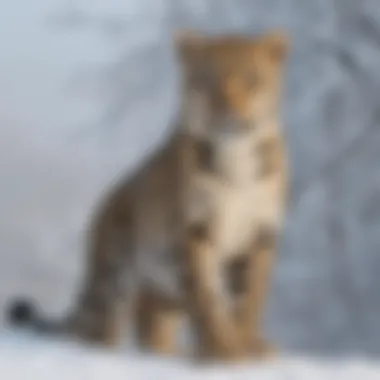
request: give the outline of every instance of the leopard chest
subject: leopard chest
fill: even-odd
[[[256,232],[261,223],[266,219],[267,208],[262,206],[268,201],[265,196],[265,189],[253,180],[238,184],[234,184],[223,181],[219,181],[207,176],[198,179],[191,193],[189,208],[190,223],[196,223],[207,224],[207,228],[210,232],[210,237],[216,250],[221,257],[229,257],[243,254],[253,241]]]
[[[239,186],[224,185],[214,190],[213,194],[210,194],[210,199],[213,215],[211,230],[216,250],[221,257],[226,258],[242,254],[248,249],[254,238],[257,227],[260,223],[259,216],[255,211],[255,205],[257,201],[257,191],[253,182]]]

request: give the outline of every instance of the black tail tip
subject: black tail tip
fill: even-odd
[[[7,314],[6,318],[7,318],[8,323],[14,326],[24,326],[33,324],[36,318],[36,311],[32,301],[27,299],[16,299],[9,303]]]

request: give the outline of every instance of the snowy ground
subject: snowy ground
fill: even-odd
[[[239,364],[228,366],[211,366],[200,368],[181,358],[166,358],[141,355],[129,349],[124,349],[114,353],[105,352],[94,348],[86,348],[72,342],[44,340],[23,333],[5,332],[0,335],[0,378],[8,380],[48,380],[98,380],[108,378],[114,380],[135,380],[154,380],[167,379],[196,380],[200,379],[209,380],[252,380],[256,379],[265,380],[356,380],[379,379],[380,373],[380,365],[366,360],[347,360],[343,362],[327,362],[297,358],[285,358],[279,359],[270,364]]]

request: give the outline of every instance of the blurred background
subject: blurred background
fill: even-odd
[[[231,32],[252,34],[283,27],[292,37],[292,49],[286,72],[286,92],[282,111],[291,167],[292,198],[280,247],[265,322],[265,334],[287,350],[324,354],[357,353],[367,355],[380,353],[380,22],[380,4],[375,0],[39,0],[30,1],[14,0],[0,5],[0,163],[0,322],[4,322],[3,308],[12,296],[22,294],[34,296],[44,312],[59,316],[70,306],[80,283],[84,260],[84,234],[88,218],[99,197],[119,175],[139,165],[146,155],[167,135],[178,98],[177,69],[171,47],[171,35],[175,29],[189,28],[217,34]]]

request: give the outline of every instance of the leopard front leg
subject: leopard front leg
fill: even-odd
[[[258,358],[270,356],[275,353],[274,348],[262,338],[260,324],[262,315],[268,295],[271,274],[274,263],[276,250],[277,236],[277,231],[270,228],[262,228],[256,240],[246,258],[246,266],[241,268],[240,279],[239,281],[244,280],[241,286],[243,294],[238,296],[240,297],[237,309],[237,313],[238,323],[240,327],[240,333],[245,342],[246,347]]]
[[[185,269],[187,273],[186,280],[188,310],[194,327],[197,340],[196,353],[197,358],[201,360],[218,359],[228,361],[233,361],[246,358],[247,352],[241,338],[234,314],[230,312],[223,290],[220,267],[211,242],[207,233],[207,227],[197,225],[189,228],[185,251]]]

